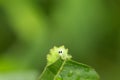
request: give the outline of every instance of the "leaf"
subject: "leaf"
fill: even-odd
[[[55,61],[55,62],[51,64],[46,66],[42,74],[41,75],[39,80],[99,80],[99,76],[98,75],[94,69],[84,64],[76,62],[76,61],[69,59],[62,59],[60,56],[60,58]]]

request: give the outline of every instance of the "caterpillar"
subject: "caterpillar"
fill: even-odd
[[[60,58],[64,60],[69,59],[73,58],[72,57],[72,56],[68,54],[68,49],[67,49],[63,46],[58,47],[54,46],[51,50],[50,48],[50,51],[48,55],[47,56],[47,65],[49,65],[53,63],[59,59]]]

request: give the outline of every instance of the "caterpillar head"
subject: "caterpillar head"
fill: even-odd
[[[64,49],[66,48],[63,46],[58,47],[54,46],[51,50],[50,48],[50,52],[47,56],[47,65],[49,65],[53,63],[59,59],[60,58],[64,60],[69,59],[73,58],[72,57],[72,56],[68,54],[68,49]]]

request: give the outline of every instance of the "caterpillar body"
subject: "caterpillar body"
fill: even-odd
[[[50,48],[50,52],[47,56],[47,65],[49,65],[53,63],[59,59],[60,58],[64,60],[69,59],[73,58],[72,57],[72,56],[68,54],[68,49],[67,49],[63,46],[58,47],[54,46],[51,50]]]

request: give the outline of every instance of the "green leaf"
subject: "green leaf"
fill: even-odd
[[[69,59],[62,59],[60,56],[54,63],[50,63],[52,64],[46,66],[42,74],[41,75],[39,80],[99,80],[99,76],[98,75],[94,69],[84,64],[76,62],[76,61]],[[59,48],[60,48],[59,46],[58,50],[59,52]],[[64,52],[63,53],[64,55]]]

